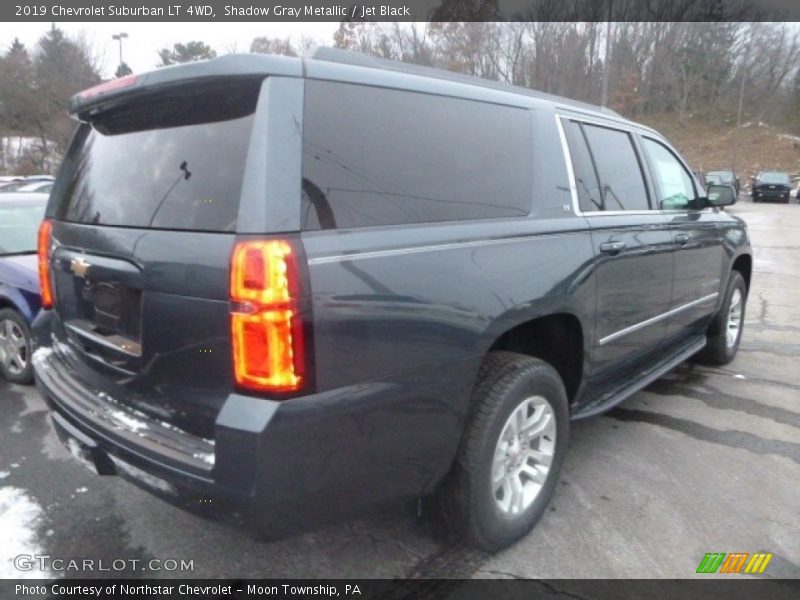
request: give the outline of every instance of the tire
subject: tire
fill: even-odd
[[[705,364],[722,366],[730,363],[735,357],[740,343],[744,323],[747,293],[747,287],[741,274],[737,271],[732,271],[729,280],[722,306],[707,330],[707,344],[696,356],[697,361]],[[730,337],[732,318],[738,320],[738,325]],[[738,319],[736,316],[737,295],[738,297]]]
[[[31,334],[30,329],[26,321],[15,309],[1,309],[0,314],[0,374],[8,381],[19,384],[30,384],[33,380],[33,374],[31,360]]]
[[[486,358],[480,370],[471,402],[469,415],[454,466],[440,488],[437,499],[446,526],[457,537],[481,549],[491,552],[507,547],[528,533],[542,516],[552,496],[560,474],[568,445],[569,425],[569,409],[564,385],[554,368],[541,360],[510,352],[492,352]],[[531,419],[528,426],[515,429],[521,435],[513,436],[512,416],[521,416]],[[519,441],[527,434],[534,434],[528,443]],[[508,443],[512,438],[513,446],[509,448]],[[535,436],[537,428],[543,430]]]

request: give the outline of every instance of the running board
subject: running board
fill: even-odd
[[[692,338],[680,346],[677,351],[665,359],[639,372],[634,381],[625,383],[611,390],[582,408],[572,415],[573,420],[588,418],[606,412],[638,391],[644,388],[701,350],[706,344],[706,338],[703,334]]]

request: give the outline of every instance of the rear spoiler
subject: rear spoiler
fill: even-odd
[[[133,75],[108,81],[73,95],[69,102],[69,112],[72,117],[82,121],[88,121],[92,116],[115,106],[123,99],[128,100],[133,96],[143,95],[176,85],[197,82],[206,79],[237,77],[266,77],[270,75],[301,77],[303,73],[302,60],[298,58],[270,55],[245,54],[241,55],[227,55],[216,59],[166,67],[145,73]]]

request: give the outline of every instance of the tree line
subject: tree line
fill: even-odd
[[[362,52],[373,56],[436,67],[599,104],[604,103],[629,118],[666,113],[683,122],[696,115],[729,123],[737,117],[740,101],[745,120],[777,124],[790,133],[800,133],[800,29],[796,24],[724,22],[577,22],[523,21],[519,22],[433,22],[421,24],[353,22],[341,22],[332,40],[293,40],[289,38],[259,37],[251,41],[249,51],[297,56],[319,43]],[[26,171],[45,171],[53,168],[46,157],[63,154],[74,126],[66,113],[66,102],[71,95],[102,80],[97,58],[83,38],[70,38],[54,25],[30,51],[16,40],[0,57],[0,136],[23,136],[34,139],[16,168]],[[218,53],[202,41],[193,40],[160,50],[156,67],[214,57]],[[117,76],[130,72],[126,65],[119,65]],[[0,153],[0,171],[5,165]]]

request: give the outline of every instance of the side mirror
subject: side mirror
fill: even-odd
[[[711,206],[728,206],[734,204],[736,200],[736,195],[735,188],[731,185],[707,185],[707,197],[708,201]]]

